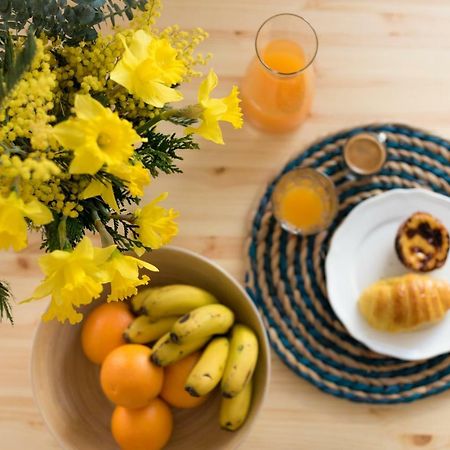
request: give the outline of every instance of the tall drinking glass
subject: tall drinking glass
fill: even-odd
[[[255,43],[256,55],[250,64],[241,86],[242,104],[245,118],[258,128],[270,132],[285,132],[293,130],[301,124],[310,112],[314,91],[314,79],[312,65],[318,50],[318,40],[316,32],[306,20],[296,14],[284,13],[270,17],[263,23],[256,34]]]

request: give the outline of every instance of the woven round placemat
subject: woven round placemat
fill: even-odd
[[[252,223],[248,248],[248,269],[246,279],[246,288],[262,314],[272,346],[280,357],[293,371],[325,392],[354,401],[383,404],[409,402],[443,391],[450,387],[450,353],[427,360],[410,362],[391,358],[373,352],[351,337],[332,311],[327,298],[324,270],[324,263],[331,237],[337,227],[355,205],[368,198],[390,189],[422,187],[450,196],[450,142],[417,129],[397,124],[380,124],[349,129],[327,137],[313,144],[286,165],[282,171],[268,186],[259,204]],[[340,204],[339,213],[328,230],[312,237],[299,237],[289,234],[280,227],[272,215],[271,194],[275,184],[282,175],[298,166],[315,168],[330,176],[337,188]],[[383,132],[387,138],[388,160],[380,173],[370,177],[356,177],[350,174],[343,162],[341,149],[348,138],[362,131]]]

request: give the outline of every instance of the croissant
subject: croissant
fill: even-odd
[[[411,331],[425,325],[442,320],[450,306],[450,285],[445,281],[437,280],[425,275],[409,274],[403,276],[381,280],[373,284],[364,290],[359,299],[359,311],[371,326],[379,330],[391,332]]]

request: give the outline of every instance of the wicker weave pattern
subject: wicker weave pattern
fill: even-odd
[[[354,206],[366,199],[390,189],[422,187],[450,196],[450,142],[417,129],[395,124],[383,124],[355,128],[332,135],[313,144],[287,165],[276,179],[269,184],[254,217],[248,244],[248,268],[246,280],[247,289],[261,312],[273,347],[284,362],[296,373],[328,393],[354,401],[372,403],[389,403],[410,402],[442,391],[450,387],[450,355],[444,355],[425,361],[406,362],[374,353],[351,337],[333,313],[327,299],[324,271],[324,262],[331,236],[336,228]],[[273,187],[281,175],[299,166],[317,168],[331,177],[337,187],[340,203],[339,214],[330,229],[315,236],[303,238],[294,236],[282,230],[273,217],[270,199]],[[384,132],[387,136],[388,160],[381,173],[372,177],[355,177],[348,172],[342,160],[342,147],[348,138],[362,131]]]

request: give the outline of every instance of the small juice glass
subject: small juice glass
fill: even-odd
[[[306,20],[296,14],[284,13],[269,18],[261,26],[256,35],[255,43],[256,55],[250,64],[241,85],[242,108],[246,119],[255,126],[265,131],[277,133],[291,131],[297,128],[305,119],[310,112],[314,91],[314,77],[312,65],[318,50],[318,40],[316,32]]]
[[[307,168],[299,168],[289,172],[280,178],[276,185],[272,194],[272,202],[274,215],[282,227],[293,234],[309,235],[314,234],[324,230],[329,226],[337,214],[338,206],[338,200],[334,184],[328,177],[315,169]]]

